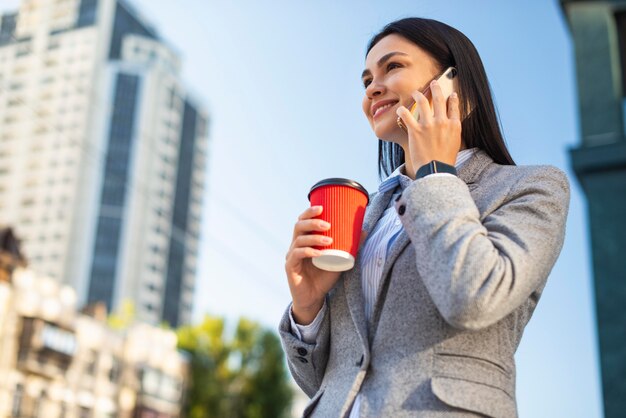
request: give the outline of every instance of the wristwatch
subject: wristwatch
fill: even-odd
[[[429,175],[437,173],[448,173],[457,176],[456,168],[448,164],[435,160],[434,160],[424,165],[417,170],[415,178],[416,180]]]

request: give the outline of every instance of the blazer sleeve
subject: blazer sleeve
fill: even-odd
[[[318,332],[314,343],[307,343],[300,340],[297,336],[292,333],[291,325],[290,312],[291,305],[289,305],[282,318],[279,325],[279,333],[283,347],[286,356],[289,369],[294,379],[300,388],[311,398],[319,390],[324,374],[328,358],[330,339],[330,308],[323,309],[320,328]]]
[[[449,324],[460,329],[477,330],[496,323],[521,305],[538,289],[544,285],[563,245],[569,201],[569,186],[565,173],[553,167],[510,167],[518,173],[512,180],[492,183],[501,191],[502,198],[495,200],[495,210],[487,211],[483,220],[467,186],[461,179],[453,176],[427,177],[414,181],[403,193],[395,204],[400,218],[416,252],[417,270],[440,313]]]

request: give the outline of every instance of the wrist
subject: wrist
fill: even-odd
[[[297,324],[302,325],[308,325],[313,322],[317,315],[323,307],[324,302],[323,300],[318,303],[305,307],[301,307],[292,302],[291,310],[293,318]]]
[[[420,166],[417,170],[415,177],[416,180],[429,175],[439,173],[446,173],[450,174],[457,175],[456,169],[454,166],[444,162],[436,160],[433,160],[429,162]]]

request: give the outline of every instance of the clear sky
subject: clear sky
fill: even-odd
[[[573,49],[564,17],[556,0],[503,1],[493,0],[332,1],[254,0],[225,1],[205,0],[131,0],[183,58],[183,77],[190,90],[204,103],[210,114],[210,162],[194,317],[198,321],[205,312],[233,318],[244,315],[275,328],[290,299],[284,272],[284,259],[297,215],[308,206],[307,191],[317,180],[328,177],[350,177],[360,182],[370,191],[377,190],[377,141],[361,112],[362,87],[360,80],[367,40],[388,22],[408,15],[439,19],[461,30],[475,43],[487,69],[509,148],[517,164],[552,164],[564,169],[571,178],[572,197],[565,245],[517,353],[517,394],[521,417],[544,417],[593,418],[602,416],[595,319],[585,200],[569,164],[567,150],[579,142]],[[17,7],[18,0],[0,0],[0,12]]]

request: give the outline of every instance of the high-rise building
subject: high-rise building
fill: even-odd
[[[180,78],[180,60],[177,54],[127,2],[122,0],[22,0],[18,12],[3,15],[0,20],[0,218],[4,224],[11,224],[23,241],[22,249],[32,268],[76,289],[80,303],[103,301],[109,310],[115,310],[123,301],[130,300],[135,304],[137,319],[153,323],[165,321],[175,326],[190,320],[196,269],[204,175],[207,158],[207,115],[186,90]]]
[[[572,165],[586,197],[590,232],[599,345],[604,407],[604,417],[609,418],[623,418],[626,410],[626,350],[623,345],[626,332],[626,267],[626,160],[626,0],[595,1],[591,0],[560,0],[563,12],[567,20],[574,47],[577,80],[581,138],[580,144],[571,150]]]

